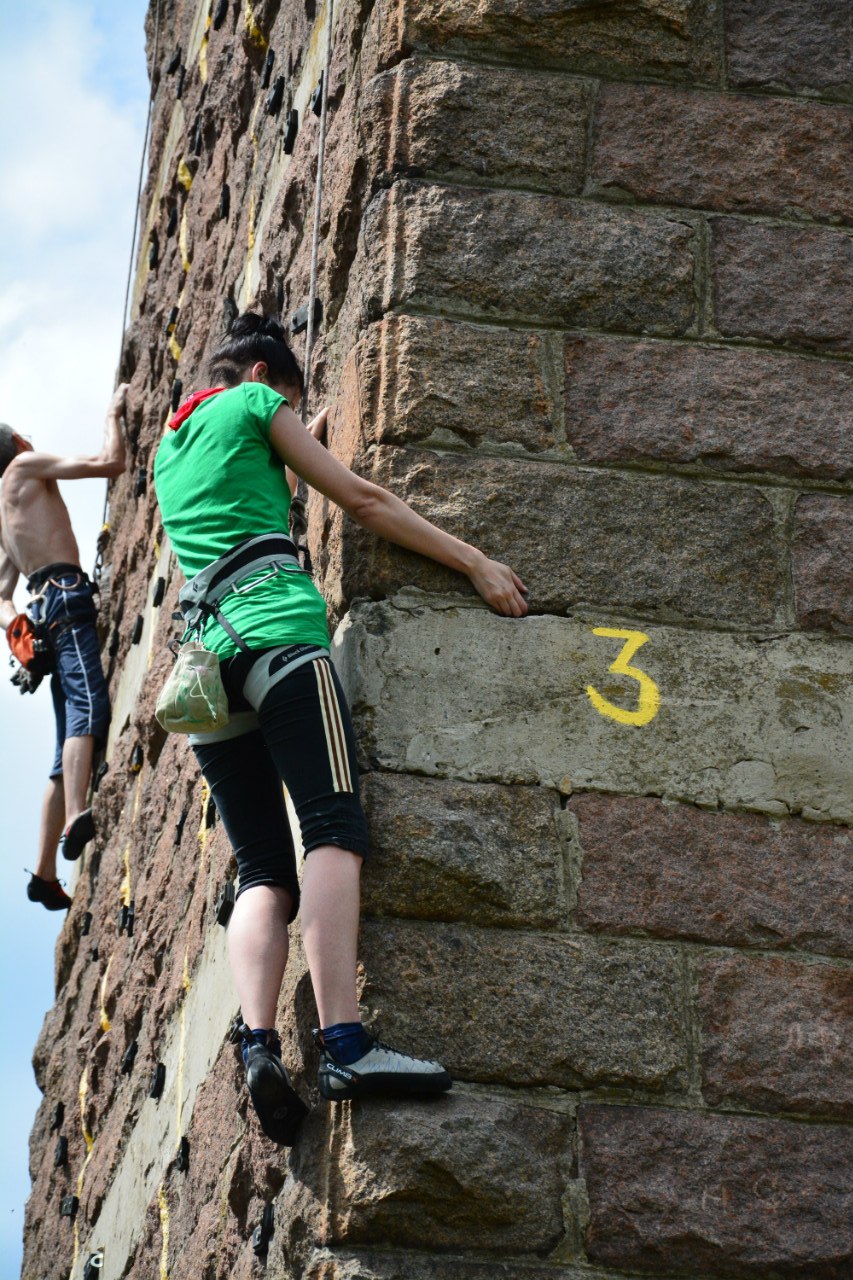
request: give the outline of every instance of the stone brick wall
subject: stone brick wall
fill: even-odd
[[[57,997],[34,1055],[44,1099],[33,1134],[24,1277],[79,1280],[95,1254],[104,1280],[267,1276],[291,1280],[615,1280],[619,1277],[839,1280],[853,1275],[853,838],[853,395],[853,21],[839,0],[480,0],[341,0],[335,7],[316,377],[334,407],[329,447],[448,529],[511,562],[531,588],[531,617],[521,623],[492,616],[457,576],[363,534],[316,494],[311,503],[311,545],[335,626],[335,657],[354,704],[374,853],[364,884],[362,1007],[392,1038],[445,1060],[458,1083],[435,1105],[316,1106],[292,1155],[270,1147],[246,1112],[241,1066],[226,1034],[236,1010],[215,903],[234,863],[184,742],[162,737],[152,719],[179,580],[145,477],[172,397],[191,390],[231,303],[292,312],[305,301],[317,122],[309,108],[330,13],[318,0],[163,0],[160,53],[147,22],[155,111],[125,375],[133,377],[133,468],[111,487],[104,637],[115,707],[108,771],[95,800],[100,837],[84,861],[57,955]],[[307,1098],[314,1086],[313,1003],[297,945],[280,1012],[287,1057]],[[272,1202],[275,1227],[264,1261],[253,1252],[251,1234]],[[292,157],[281,151],[284,118],[295,105],[301,125]],[[280,75],[285,97],[277,114],[266,102]],[[148,1096],[158,1062],[166,1069],[161,1097]]]

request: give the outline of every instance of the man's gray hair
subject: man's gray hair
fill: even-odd
[[[4,423],[0,423],[0,477],[4,473],[9,464],[18,453],[18,446],[14,436],[13,429],[8,425]]]

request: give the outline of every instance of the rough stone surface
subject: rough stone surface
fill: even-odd
[[[798,621],[805,628],[823,627],[846,634],[853,634],[853,503],[852,499],[815,494],[802,496],[797,502],[792,550],[795,596]]]
[[[401,66],[378,77],[367,88],[362,104],[362,132],[377,172],[391,174],[435,175],[450,180],[471,180],[490,186],[533,188],[561,195],[577,195],[583,188],[586,170],[586,151],[591,92],[587,83],[545,73],[462,65],[449,61],[406,60]]]
[[[658,713],[646,725],[624,724],[598,711],[585,690],[595,688],[614,708],[637,710],[639,678],[608,675],[608,668],[625,647],[625,639],[594,635],[595,627],[624,627],[618,617],[501,619],[454,601],[436,610],[417,592],[388,603],[357,605],[335,642],[336,660],[357,710],[363,750],[383,768],[465,779],[658,796],[697,804],[850,823],[853,819],[853,711],[847,643],[803,636],[755,637],[648,626],[639,634],[649,636],[631,663],[657,685],[661,699]],[[451,685],[444,678],[448,667],[458,674]]]
[[[829,1119],[848,1120],[853,1116],[853,971],[826,964],[798,963],[779,957],[720,956],[706,959],[699,967],[699,1006],[702,1022],[703,1094],[712,1106],[742,1105],[756,1111],[798,1112]]]
[[[314,1221],[317,1243],[357,1245],[379,1240],[394,1240],[398,1247],[441,1251],[465,1249],[535,1254],[554,1249],[564,1233],[562,1198],[571,1167],[572,1122],[570,1115],[518,1102],[455,1090],[438,1100],[398,1103],[377,1100],[336,1109],[329,1117],[331,1162],[314,1117],[296,1152],[293,1167],[280,1197],[279,1216],[284,1231],[298,1232],[301,1221]]]
[[[565,344],[565,393],[567,438],[581,462],[598,463],[649,461],[698,465],[716,470],[769,472],[782,475],[849,481],[853,476],[853,367],[838,361],[810,359],[752,350],[569,336]]]
[[[435,435],[460,445],[474,446],[483,444],[537,453],[555,447],[559,406],[548,373],[548,338],[540,333],[449,322],[441,317],[390,316],[369,328],[347,364],[342,380],[350,392],[335,406],[329,447],[349,465],[373,444],[413,444]]]
[[[849,828],[822,827],[795,820],[775,824],[757,816],[702,812],[685,806],[667,806],[656,800],[597,795],[573,796],[568,807],[577,820],[582,863],[575,920],[582,928],[613,933],[640,933],[741,947],[788,948],[853,958],[853,912],[851,908],[851,872],[853,868],[853,835]]]
[[[514,788],[453,783],[407,776],[373,773],[363,780],[363,798],[370,828],[371,854],[363,879],[363,910],[368,914],[464,921],[480,925],[553,928],[565,920],[565,890],[563,880],[563,850],[557,827],[558,796],[542,788]]]
[[[620,475],[546,463],[383,448],[368,455],[370,478],[397,493],[428,519],[499,560],[510,563],[530,590],[530,607],[536,612],[560,612],[586,602],[605,608],[618,606],[658,616],[769,624],[776,618],[783,599],[783,582],[773,509],[763,492],[742,486],[703,485],[673,477]],[[412,553],[403,552],[349,524],[341,551],[341,590],[345,599],[389,594],[409,584],[427,590],[460,591],[469,585],[463,577]]]
[[[757,339],[807,348],[849,353],[853,348],[853,240],[847,232],[819,229],[795,230],[782,227],[715,219],[711,222],[711,247],[714,317],[717,328],[723,335]]]
[[[593,180],[603,189],[614,187],[643,202],[684,205],[723,211],[814,218],[853,223],[853,116],[847,107],[690,92],[654,86],[603,85],[596,103],[592,166]]]
[[[386,922],[364,925],[361,950],[368,975],[361,999],[370,1017],[421,1056],[440,1058],[452,1073],[467,1080],[517,1085],[591,1085],[634,1086],[657,1092],[683,1090],[687,1083],[688,1038],[684,1019],[678,958],[670,948],[447,926],[424,926]],[[495,1034],[497,1028],[512,1028],[512,1034]]]
[[[624,1106],[585,1105],[580,1108],[580,1171],[588,1186],[591,1218],[586,1240],[590,1260],[622,1268],[727,1277],[797,1276],[807,1280],[844,1280],[853,1262],[853,1130],[838,1126],[791,1124],[774,1120]]]
[[[704,5],[694,0],[643,0],[642,4],[623,7],[608,0],[579,8],[562,0],[489,0],[474,7],[461,0],[428,0],[428,4],[409,0],[402,4],[389,3],[380,7],[380,21],[388,22],[386,11],[398,10],[398,43],[424,43],[446,53],[487,50],[492,54],[550,65],[566,65],[596,72],[637,73],[676,79],[715,80],[719,74],[720,51],[715,30],[719,10],[716,0]]]
[[[726,7],[726,37],[727,73],[731,83],[745,87],[780,88],[795,92],[807,92],[853,100],[853,34],[848,7],[833,0],[775,0],[774,4],[761,0],[728,0]]]
[[[441,308],[448,316],[516,318],[621,331],[681,335],[693,324],[695,312],[693,285],[695,228],[673,216],[589,204],[524,193],[452,189],[398,182],[390,193],[379,193],[364,216],[357,277],[362,278],[362,314],[372,319],[391,307]]]
[[[312,1257],[304,1275],[304,1280],[588,1280],[592,1274],[596,1280],[610,1280],[603,1272],[571,1267],[526,1265],[522,1260],[469,1261],[458,1258],[443,1258],[421,1254],[392,1255],[377,1253],[356,1254],[349,1251],[341,1252],[321,1250]]]

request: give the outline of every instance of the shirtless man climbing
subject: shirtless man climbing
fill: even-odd
[[[107,413],[103,447],[93,457],[59,457],[35,451],[30,441],[0,423],[0,625],[7,630],[19,617],[12,598],[19,575],[24,575],[30,599],[26,611],[33,621],[43,624],[53,663],[51,686],[57,730],[57,749],[43,803],[37,867],[27,887],[28,898],[52,910],[63,910],[72,902],[57,880],[56,855],[59,844],[66,859],[75,860],[94,833],[92,813],[85,805],[95,751],[104,741],[110,715],[107,689],[101,665],[91,582],[81,568],[79,550],[57,480],[114,477],[125,471],[125,449],[122,422],[128,384],[123,384],[116,390]]]

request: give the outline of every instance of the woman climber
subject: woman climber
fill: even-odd
[[[319,1092],[332,1101],[380,1093],[440,1093],[451,1087],[451,1078],[439,1063],[415,1059],[378,1041],[362,1028],[355,991],[360,869],[368,851],[368,834],[360,800],[354,736],[344,695],[330,658],[325,602],[298,559],[286,531],[296,472],[365,528],[466,575],[482,598],[503,616],[522,617],[527,611],[525,586],[512,570],[430,524],[393,494],[353,473],[322,446],[326,409],[306,428],[296,414],[305,384],[279,322],[250,312],[237,318],[209,364],[215,389],[197,393],[175,414],[155,456],[154,481],[166,532],[188,583],[181,595],[189,621],[197,620],[204,645],[218,654],[231,717],[225,728],[190,740],[238,860],[239,889],[229,928],[229,952],[244,1022],[241,1031],[249,1092],[265,1133],[281,1144],[292,1144],[306,1108],[291,1085],[273,1024],[288,955],[288,925],[301,909],[302,934],[319,1017]],[[306,856],[301,894],[281,782],[294,803]]]

